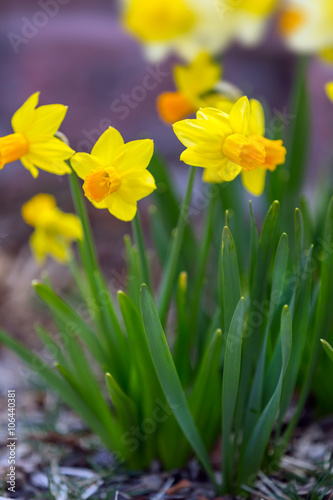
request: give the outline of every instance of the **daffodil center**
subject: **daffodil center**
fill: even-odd
[[[305,15],[303,11],[299,9],[293,9],[289,8],[284,11],[279,20],[279,30],[282,35],[287,36],[292,35],[296,31],[304,24],[305,20]]]
[[[284,163],[287,151],[283,144],[283,140],[271,140],[261,136],[256,139],[265,147],[266,155],[265,161],[262,167],[272,171],[276,169],[276,166]]]
[[[157,102],[158,109],[160,114],[164,120],[168,123],[174,123],[177,121],[182,119],[188,115],[196,110],[196,108],[185,95],[180,92],[165,92],[160,95]]]
[[[225,139],[222,148],[223,153],[229,160],[247,170],[252,170],[264,164],[266,156],[265,146],[259,141],[257,137],[246,137],[240,134],[232,134]]]
[[[121,182],[121,177],[117,171],[114,167],[108,167],[106,168],[102,168],[96,169],[89,173],[86,177],[83,186],[84,191],[87,198],[96,203],[100,202],[108,196],[114,192],[118,190]]]
[[[20,133],[15,133],[0,138],[0,170],[6,164],[15,161],[19,159],[23,156],[28,153],[29,149],[29,143],[27,139],[24,134]]]

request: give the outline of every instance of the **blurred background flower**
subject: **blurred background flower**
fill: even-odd
[[[285,37],[288,46],[293,50],[302,53],[316,53],[321,57],[328,62],[333,63],[333,4],[331,0],[287,0],[284,5],[279,23],[281,35]]]
[[[204,50],[215,54],[226,48],[233,40],[238,40],[247,46],[257,43],[263,35],[266,27],[266,22],[274,12],[278,4],[278,0],[207,0],[203,2],[199,0],[171,0],[167,2],[163,0],[123,0],[122,20],[125,27],[144,44],[147,56],[153,60],[163,59],[170,51],[174,51],[186,59],[191,60]]]
[[[157,100],[157,109],[162,120],[168,123],[172,124],[185,117],[196,112],[200,107],[213,107],[220,108],[228,114],[234,103],[241,95],[241,91],[228,82],[222,81],[222,66],[213,61],[207,53],[203,52],[196,57],[189,65],[175,65],[173,69],[174,82],[177,90],[174,92],[164,92],[160,94]]]
[[[35,228],[34,232],[30,235],[30,244],[32,252],[38,264],[43,265],[47,257],[50,256],[61,264],[67,263],[71,257],[71,245],[73,241],[82,240],[83,236],[83,232],[80,219],[75,215],[62,212],[57,206],[55,198],[51,195],[41,193],[36,195],[23,205],[21,212],[23,218],[26,223]]]

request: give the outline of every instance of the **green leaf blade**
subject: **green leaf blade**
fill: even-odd
[[[230,328],[227,337],[224,361],[222,389],[222,439],[223,461],[223,487],[225,491],[231,491],[232,483],[231,485],[234,464],[232,451],[233,447],[231,440],[232,425],[234,417],[238,392],[239,384],[241,363],[242,341],[243,326],[245,309],[245,301],[242,297],[238,303],[232,318]]]
[[[219,277],[220,281],[219,290],[219,299],[221,308],[222,332],[227,333],[236,307],[239,302],[241,295],[241,289],[237,254],[234,240],[228,227],[226,225],[223,230],[222,239],[222,249],[220,263],[220,268]]]
[[[156,308],[151,295],[147,287],[142,284],[141,291],[141,308],[144,326],[153,363],[163,391],[177,421],[186,437],[211,479],[216,485],[214,475],[212,470],[207,452],[204,446],[191,414],[169,349],[166,340]]]
[[[280,376],[274,392],[264,409],[254,429],[250,439],[245,449],[242,454],[239,469],[238,480],[239,484],[248,484],[252,482],[262,462],[265,450],[267,446],[276,415],[278,410],[281,394],[283,380],[286,372],[290,356],[292,341],[292,323],[289,311],[288,306],[285,306],[282,313],[281,320],[281,327],[280,331],[282,358]]]

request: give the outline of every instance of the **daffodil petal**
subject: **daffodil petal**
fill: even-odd
[[[222,71],[220,65],[214,62],[208,53],[202,53],[188,66],[176,65],[174,68],[174,78],[176,86],[181,92],[191,98],[192,96],[196,97],[212,89],[219,79]]]
[[[195,119],[186,119],[188,120],[183,120],[176,122],[173,126],[173,130],[175,134],[182,143],[184,145],[187,147],[195,146],[197,143],[205,140],[207,134],[203,128],[198,125],[198,121]]]
[[[69,240],[80,240],[83,238],[83,234],[81,222],[79,218],[75,214],[65,213],[56,208],[50,216],[48,224],[51,229],[56,233]]]
[[[110,213],[117,218],[124,221],[131,221],[135,217],[137,210],[137,203],[130,203],[121,196],[118,191],[116,191],[106,199],[107,207]]]
[[[221,144],[219,141],[219,147],[217,148],[212,148],[210,143],[200,143],[196,145],[189,148],[191,151],[200,155],[204,155],[207,160],[212,161],[212,162],[217,161],[220,163],[225,159],[221,154]]]
[[[204,182],[211,183],[219,183],[223,182],[223,181],[219,172],[220,172],[220,169],[218,168],[204,168],[202,178]]]
[[[319,56],[325,63],[332,64],[333,62],[333,46],[330,46],[323,49],[319,52]]]
[[[215,168],[205,168],[203,174],[203,178],[204,182],[214,183],[229,182],[235,179],[240,172],[241,172],[242,168],[234,163],[230,162],[230,161],[226,159],[219,167]]]
[[[263,108],[260,102],[254,99],[250,99],[250,107],[251,111],[250,118],[250,123],[249,125],[251,133],[260,136],[264,136],[265,132],[265,120]]]
[[[202,108],[198,110],[196,115],[197,119],[210,120],[214,120],[218,125],[226,128],[226,130],[230,130],[229,119],[228,114],[227,114],[223,111],[219,109],[211,107],[205,107],[207,108]]]
[[[53,238],[49,241],[48,246],[48,252],[52,257],[54,259],[60,263],[65,265],[68,261],[70,257],[70,243],[66,241],[61,238],[57,239]]]
[[[15,132],[20,132],[26,129],[33,119],[35,109],[38,103],[39,99],[39,92],[36,92],[29,97],[25,102],[14,114],[11,121],[12,127]]]
[[[26,223],[30,225],[35,226],[38,221],[39,215],[50,211],[56,208],[56,200],[52,195],[44,193],[40,193],[36,195],[23,205],[21,210],[22,216]]]
[[[325,87],[327,95],[332,102],[333,102],[333,82],[328,82],[330,83],[327,83]]]
[[[51,104],[47,105],[41,106],[34,110],[33,117],[33,121],[25,127],[23,131],[30,142],[39,142],[39,138],[42,138],[46,136],[54,136],[64,119],[67,112],[67,106],[60,104]]]
[[[260,167],[256,169],[249,171],[242,170],[242,182],[245,188],[255,196],[260,196],[264,190],[265,182],[266,170]]]
[[[106,166],[114,162],[119,153],[119,149],[124,143],[123,139],[120,133],[113,127],[109,127],[100,137],[97,141],[92,149],[91,154],[96,157]]]
[[[39,265],[43,265],[45,261],[46,256],[47,252],[46,250],[47,246],[46,236],[44,231],[38,230],[36,229],[32,234],[29,241],[31,250],[33,255],[35,259]]]
[[[63,161],[70,158],[74,152],[70,147],[55,137],[46,142],[31,144],[29,152],[26,156],[27,160],[34,164],[37,167],[48,172],[58,175],[63,175],[71,172],[70,167]]]
[[[30,145],[28,155],[30,154],[47,158],[48,156],[58,160],[59,159],[67,159],[71,157],[75,152],[72,148],[70,148],[67,144],[55,137],[53,137],[46,142],[36,143]]]
[[[249,123],[250,117],[250,104],[248,99],[245,95],[237,101],[233,107],[230,113],[229,118],[231,126],[234,132],[240,134],[246,134],[248,130]]]
[[[217,168],[221,166],[221,157],[214,159],[210,158],[208,159],[205,153],[201,154],[198,152],[194,151],[194,148],[189,148],[182,152],[180,157],[181,161],[189,165],[200,167],[215,167]]]
[[[105,209],[107,208],[107,204],[105,200],[103,200],[100,202],[95,202],[91,200],[90,201],[94,206],[96,208],[101,209]]]
[[[186,147],[190,147],[195,146],[199,143],[210,143],[214,147],[219,147],[221,141],[221,137],[215,129],[211,127],[205,128],[200,125],[200,120],[194,119],[189,119],[176,122],[173,126],[174,132],[178,138]]]
[[[35,166],[32,161],[28,159],[27,155],[21,157],[20,160],[22,164],[31,174],[34,178],[37,178],[39,174],[39,172],[37,168]]]
[[[234,180],[237,176],[242,170],[242,168],[238,165],[230,161],[226,161],[222,168],[219,171],[219,176],[220,174],[222,180],[230,182],[230,181]]]
[[[30,243],[31,249],[36,260],[39,265],[42,265],[45,261],[47,255],[51,255],[54,259],[61,263],[65,263],[68,259],[69,255],[69,247],[64,240],[60,239],[50,236],[43,230],[37,228],[31,236],[30,239]]]
[[[197,113],[197,118],[200,125],[211,132],[212,134],[217,135],[217,131],[220,137],[233,133],[230,123],[229,119],[229,115],[219,109],[213,108],[201,108]]]
[[[146,139],[144,140],[138,140],[129,142],[123,145],[118,151],[119,155],[114,162],[113,165],[118,171],[122,176],[128,172],[140,171],[147,168],[152,157],[154,148],[154,142],[150,139]]]
[[[98,158],[94,156],[87,153],[76,153],[70,158],[70,162],[72,167],[76,173],[81,179],[85,179],[86,176],[94,169],[103,167],[103,166]]]
[[[134,200],[138,201],[139,200],[151,194],[156,188],[156,186],[154,178],[149,171],[145,170],[139,173],[135,173],[135,175],[127,175],[123,176],[119,190],[118,188],[119,195],[129,203]]]
[[[57,175],[61,175],[70,174],[71,170],[68,166],[64,160],[50,160],[40,157],[33,155],[29,155],[30,162],[34,164],[36,168]]]

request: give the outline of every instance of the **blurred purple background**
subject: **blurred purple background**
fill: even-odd
[[[189,168],[177,160],[182,147],[168,126],[160,122],[155,109],[156,96],[162,91],[173,90],[171,60],[156,65],[145,61],[140,45],[123,31],[117,19],[117,4],[108,0],[94,2],[86,0],[1,0],[0,51],[1,68],[0,91],[0,135],[11,134],[10,119],[14,111],[36,90],[41,90],[41,104],[58,102],[70,106],[61,130],[69,137],[72,148],[87,152],[104,129],[111,124],[120,130],[126,141],[146,136],[154,139],[156,148],[170,160],[180,188]],[[30,229],[21,221],[20,206],[37,192],[49,192],[55,194],[63,210],[72,210],[67,178],[44,173],[36,180],[18,163],[6,166],[0,174],[0,272],[3,277],[0,283],[0,296],[8,303],[8,294],[14,294],[9,284],[20,278],[34,277],[37,273],[27,246]],[[262,99],[272,109],[287,113],[295,56],[286,51],[277,37],[273,22],[267,37],[259,48],[249,50],[235,46],[223,58],[225,79],[239,86],[248,96]],[[333,108],[322,89],[327,80],[333,80],[333,67],[326,66],[316,59],[310,63],[309,82],[312,99],[313,125],[313,140],[309,162],[309,184],[326,168],[332,152],[331,144],[333,133]],[[101,259],[112,258],[114,264],[121,260],[122,234],[130,229],[128,224],[118,222],[106,212],[94,210],[90,211]]]

